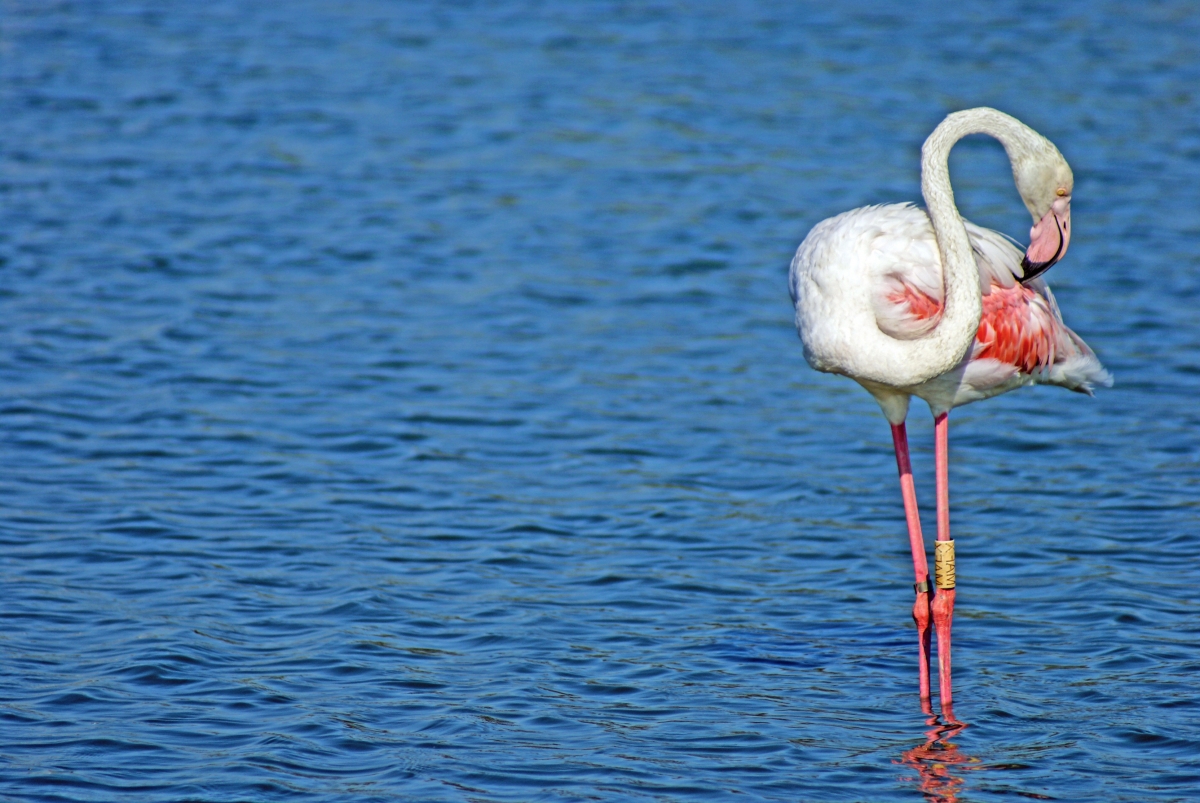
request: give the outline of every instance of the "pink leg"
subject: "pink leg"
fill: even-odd
[[[931,606],[934,623],[937,632],[940,696],[940,701],[944,714],[948,720],[952,720],[951,647],[951,631],[956,591],[953,586],[953,578],[939,578],[939,586]],[[950,536],[948,476],[948,413],[942,413],[935,418],[935,457],[938,542],[948,542],[952,540]]]
[[[922,700],[930,698],[930,651],[931,641],[930,618],[930,587],[927,561],[919,517],[905,424],[901,423],[891,427],[904,505],[916,580],[916,598],[913,610],[913,617],[918,629],[919,654],[920,692]]]

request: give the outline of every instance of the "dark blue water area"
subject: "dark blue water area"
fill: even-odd
[[[383,2],[73,2],[4,0],[0,13],[0,797],[13,800],[800,801],[1200,800],[1200,24],[1194,3]],[[1048,274],[1068,323],[1094,347],[1117,381],[1092,399],[1053,388],[1025,389],[951,414],[952,498],[958,561],[955,728],[923,712],[918,698],[910,559],[888,428],[873,400],[852,382],[808,369],[794,332],[785,271],[796,246],[816,221],[860,204],[919,199],[919,144],[948,111],[981,104],[1003,108],[1053,139],[1075,168],[1074,235],[1068,257]],[[951,168],[966,216],[1023,239],[1030,226],[999,145],[977,136],[955,148]],[[932,531],[932,425],[915,405],[909,425],[927,533]]]

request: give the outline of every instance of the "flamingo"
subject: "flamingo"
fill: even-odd
[[[945,712],[952,710],[951,634],[955,596],[954,543],[950,535],[948,477],[948,413],[952,408],[1031,384],[1052,384],[1090,395],[1096,385],[1111,386],[1111,377],[1085,342],[1064,324],[1053,294],[1040,276],[1062,257],[1070,242],[1070,205],[1074,174],[1052,142],[1013,117],[988,107],[951,113],[922,145],[922,189],[926,210],[902,203],[861,207],[817,223],[799,247],[790,265],[789,288],[805,358],[813,369],[853,378],[876,398],[891,429],[915,573],[913,617],[917,625],[921,699],[930,698],[930,619],[937,634],[940,702]],[[979,132],[1000,140],[1010,160],[1016,186],[1034,222],[1025,254],[1002,234],[967,222],[956,210],[947,159],[956,141]],[[934,417],[937,526],[935,588],[931,588],[904,423],[912,395],[927,402]]]

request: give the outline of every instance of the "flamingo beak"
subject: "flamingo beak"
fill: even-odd
[[[1020,282],[1024,284],[1043,273],[1059,261],[1066,253],[1070,239],[1070,197],[1059,197],[1047,213],[1034,225],[1030,232],[1030,244],[1022,261],[1024,275]]]

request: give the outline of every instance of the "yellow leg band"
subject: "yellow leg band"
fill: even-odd
[[[935,541],[935,567],[936,587],[940,589],[954,589],[956,584],[955,556],[954,541]]]

